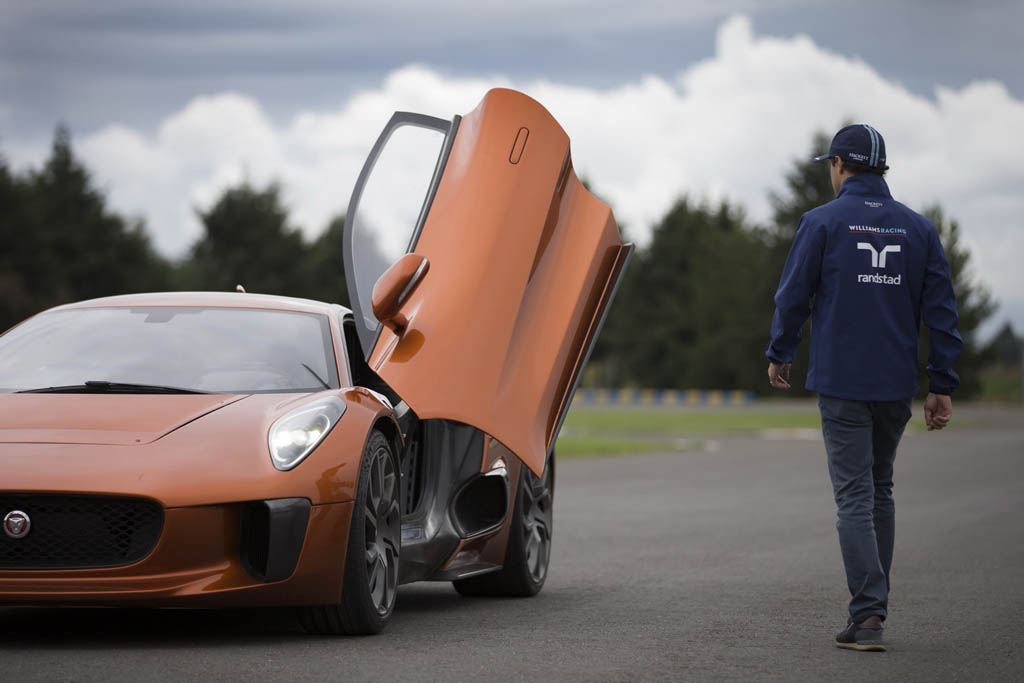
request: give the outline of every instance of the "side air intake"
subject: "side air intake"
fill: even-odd
[[[499,468],[484,474],[477,475],[464,485],[455,496],[451,508],[452,521],[463,538],[468,538],[482,534],[495,529],[501,525],[505,518],[508,502],[508,478],[505,468]]]
[[[280,581],[291,576],[298,562],[304,541],[311,508],[310,500],[303,498],[254,501],[245,504],[242,510],[240,552],[243,565],[254,578],[266,582]]]

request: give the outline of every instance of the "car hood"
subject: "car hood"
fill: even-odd
[[[391,414],[383,403],[365,389],[349,388],[317,394],[254,394],[245,396],[79,395],[20,395],[0,397],[0,490],[16,492],[40,491],[152,497],[167,508],[288,497],[306,497],[315,504],[352,501],[366,437],[378,419]],[[324,396],[337,396],[348,406],[342,418],[313,452],[293,470],[278,471],[272,463],[267,445],[268,428],[274,421],[296,407]]]
[[[38,443],[116,445],[137,445],[151,443],[186,424],[246,397],[242,395],[188,394],[176,395],[102,394],[0,394],[0,443]]]

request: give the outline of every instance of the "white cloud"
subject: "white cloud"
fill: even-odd
[[[416,64],[396,70],[378,87],[358,93],[334,111],[304,112],[282,127],[270,121],[259,103],[241,94],[226,93],[197,98],[148,136],[119,125],[79,138],[78,150],[106,188],[116,209],[145,218],[161,250],[179,254],[200,231],[192,207],[207,207],[223,188],[245,177],[258,184],[280,180],[294,221],[312,236],[335,214],[342,212],[365,155],[393,110],[413,110],[446,118],[471,110],[486,90],[494,86],[516,87],[541,101],[571,134],[575,165],[615,207],[618,218],[642,244],[649,236],[651,226],[679,195],[731,199],[744,205],[753,220],[769,219],[768,191],[781,188],[783,174],[806,153],[813,130],[834,131],[844,120],[868,121],[886,135],[893,195],[915,208],[937,201],[963,226],[977,275],[1015,312],[1017,328],[1024,328],[1024,296],[1017,254],[1024,253],[1024,231],[1017,226],[1024,211],[1023,143],[1018,133],[1024,123],[1024,104],[998,82],[978,82],[958,90],[940,88],[933,99],[917,96],[859,60],[831,53],[804,36],[787,39],[756,37],[746,16],[735,16],[720,26],[714,55],[680,72],[673,81],[651,75],[617,88],[595,89],[545,81],[514,82],[502,76],[452,78]]]

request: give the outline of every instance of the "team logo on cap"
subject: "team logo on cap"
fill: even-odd
[[[7,536],[13,539],[19,539],[25,537],[29,532],[31,528],[31,519],[25,512],[18,510],[14,510],[7,513],[3,519],[3,529]]]

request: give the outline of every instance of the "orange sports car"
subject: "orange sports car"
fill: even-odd
[[[573,170],[566,133],[541,105],[519,92],[491,90],[471,113],[449,120],[402,112],[394,114],[367,158],[350,200],[343,258],[352,308],[306,300],[244,293],[166,293],[119,296],[60,306],[36,315],[0,337],[0,603],[180,606],[292,605],[308,630],[323,633],[377,633],[392,616],[398,585],[419,580],[450,581],[464,595],[534,595],[544,585],[551,546],[555,439],[632,249],[622,244],[611,210],[582,187]]]

